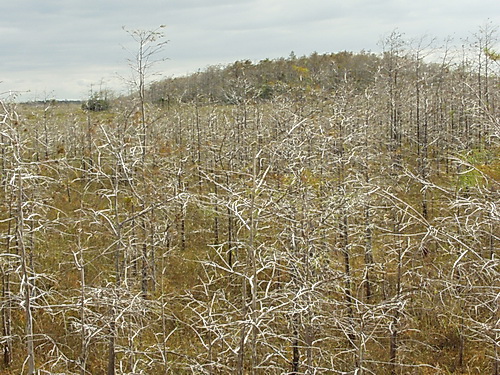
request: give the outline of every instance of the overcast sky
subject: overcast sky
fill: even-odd
[[[266,58],[287,57],[293,50],[297,56],[346,50],[356,52],[363,50],[378,52],[381,38],[396,29],[410,39],[428,35],[443,39],[451,35],[459,45],[461,39],[469,37],[488,21],[494,26],[500,25],[500,1],[494,0],[162,0],[0,0],[0,93],[15,91],[24,92],[22,98],[27,100],[48,98],[67,99],[81,99],[88,96],[91,86],[95,89],[101,85],[114,90],[126,92],[126,83],[117,77],[130,77],[130,69],[127,64],[128,50],[135,50],[136,45],[123,29],[154,29],[163,24],[166,37],[169,41],[161,57],[169,57],[156,68],[166,77],[184,75],[214,64],[224,64],[243,59],[255,61]]]

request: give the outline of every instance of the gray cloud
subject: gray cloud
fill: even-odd
[[[17,0],[4,3],[0,20],[0,48],[2,55],[0,62],[0,92],[11,90],[33,90],[26,98],[48,92],[59,98],[81,98],[86,96],[91,84],[103,81],[113,89],[125,90],[125,83],[117,79],[117,75],[128,76],[127,53],[124,49],[135,50],[134,42],[121,28],[125,26],[130,29],[151,29],[166,23],[166,36],[170,41],[164,52],[171,59],[156,68],[168,76],[189,73],[215,63],[227,63],[239,59],[255,60],[287,56],[292,50],[300,55],[315,52],[332,52],[340,50],[379,50],[378,42],[381,37],[396,28],[410,37],[417,37],[427,34],[443,38],[450,35],[460,38],[468,37],[490,18],[493,25],[500,24],[500,4],[493,0],[481,0],[480,4],[464,0],[377,0],[326,1],[322,0],[193,0],[107,0],[68,1],[62,0]]]

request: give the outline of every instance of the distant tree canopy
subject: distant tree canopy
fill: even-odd
[[[264,59],[255,64],[249,60],[240,60],[226,66],[219,65],[211,66],[204,70],[188,76],[171,78],[150,85],[148,96],[153,102],[166,103],[165,98],[169,97],[169,103],[173,100],[184,102],[196,101],[230,103],[234,103],[234,97],[261,100],[268,100],[290,89],[298,88],[332,90],[342,81],[348,78],[354,80],[361,90],[369,85],[380,62],[381,58],[374,54],[362,52],[358,53],[344,51],[339,53],[323,54],[314,53],[309,56],[297,57],[293,55],[287,58],[269,59]]]
[[[82,109],[97,112],[109,110],[111,106],[110,102],[106,96],[99,93],[94,93],[96,94],[92,94],[88,100],[82,104]]]

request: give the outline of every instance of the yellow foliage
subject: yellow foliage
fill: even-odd
[[[496,162],[492,164],[485,164],[477,166],[478,169],[486,175],[497,182],[500,181],[500,162]]]

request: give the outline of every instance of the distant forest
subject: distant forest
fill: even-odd
[[[342,81],[347,78],[351,81],[356,83],[359,89],[366,88],[372,81],[382,58],[374,54],[346,52],[327,54],[319,54],[315,53],[309,56],[297,57],[293,53],[287,58],[281,58],[273,60],[266,59],[254,64],[250,60],[238,61],[227,66],[211,66],[201,72],[184,77],[172,78],[152,84],[149,91],[150,100],[157,102],[167,102],[178,101],[185,102],[194,101],[216,103],[236,104],[243,99],[252,99],[267,100],[285,93],[290,87],[300,87],[307,90],[320,90],[324,92],[331,92]]]
[[[488,24],[463,46],[438,46],[428,38],[409,41],[395,31],[381,42],[382,53],[348,52],[237,62],[222,66],[213,66],[192,75],[153,82],[149,73],[164,36],[160,31],[129,31],[138,45],[132,94],[116,98],[105,90],[94,92],[82,103],[48,101],[20,104],[5,95],[0,102],[0,366],[1,374],[128,374],[286,374],[399,375],[500,374],[500,59],[496,27]]]

